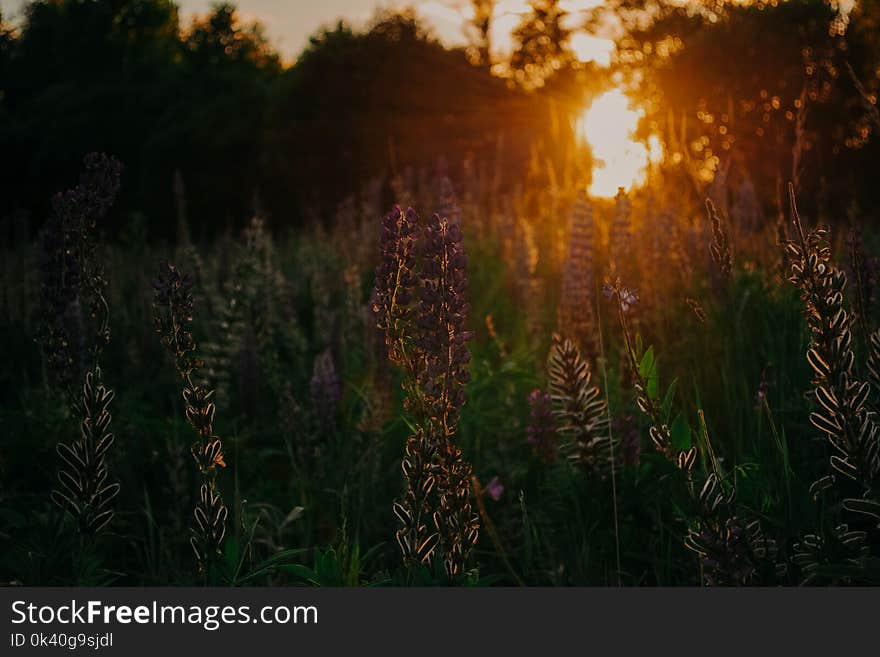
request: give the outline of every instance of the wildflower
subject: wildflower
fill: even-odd
[[[417,216],[411,208],[404,213],[397,207],[383,220],[380,261],[376,274],[372,305],[378,328],[384,332],[389,361],[405,369],[406,406],[416,420],[416,432],[408,439],[403,465],[407,485],[403,498],[393,506],[401,525],[396,537],[407,562],[428,562],[437,548],[450,579],[462,573],[478,535],[479,519],[470,506],[471,468],[454,442],[459,411],[465,401],[470,355],[467,345],[473,334],[465,328],[468,311],[466,263],[461,231],[455,219],[434,213],[419,237]],[[416,272],[416,245],[421,236],[420,270]]]
[[[389,357],[394,364],[402,365],[405,357],[401,343],[410,313],[410,305],[413,300],[416,282],[415,271],[415,252],[418,227],[418,219],[414,210],[410,207],[404,213],[398,205],[383,219],[380,246],[380,262],[376,269],[373,302],[373,310],[377,317],[377,326],[385,332],[385,339]]]
[[[81,409],[83,414],[79,439],[70,445],[62,443],[57,444],[57,451],[63,462],[58,474],[61,488],[53,491],[51,495],[53,501],[61,508],[69,512],[76,520],[79,531],[83,534],[96,534],[109,523],[114,514],[111,503],[121,489],[118,483],[107,483],[108,473],[105,457],[114,440],[114,435],[108,430],[111,419],[109,407],[115,393],[102,384],[100,367],[96,368],[87,374],[82,391]]]
[[[327,428],[332,426],[341,397],[341,385],[334,364],[331,352],[328,348],[315,358],[312,377],[310,383],[310,390],[314,409],[321,425]]]
[[[559,433],[567,438],[566,448],[572,461],[587,469],[603,471],[610,463],[609,454],[612,446],[606,431],[607,427],[606,401],[601,398],[599,388],[591,385],[592,372],[588,362],[582,358],[579,349],[569,340],[554,334],[549,366],[550,392],[554,408],[553,413],[559,427]]]
[[[592,333],[595,328],[594,313],[594,276],[593,249],[595,228],[592,207],[585,193],[581,190],[573,207],[567,254],[563,270],[561,295],[557,323],[560,331],[575,338],[578,343],[589,351],[593,351],[593,340]]]
[[[620,187],[615,199],[615,212],[610,229],[610,243],[609,247],[612,270],[623,276],[631,273],[627,259],[632,257],[631,210],[631,203],[624,189]]]
[[[416,345],[422,369],[417,376],[428,421],[438,427],[439,436],[437,490],[439,501],[434,516],[447,573],[451,577],[461,573],[470,550],[476,542],[479,523],[469,504],[471,468],[452,441],[457,429],[458,412],[465,402],[465,386],[470,379],[468,368],[470,353],[466,345],[473,333],[464,328],[470,305],[466,299],[467,283],[466,264],[461,231],[457,224],[435,213],[424,230]]]
[[[437,190],[436,193],[438,203],[436,212],[440,217],[448,219],[455,224],[459,224],[461,217],[461,212],[452,182],[446,175],[442,175],[436,183]]]
[[[730,277],[732,266],[732,257],[727,234],[722,223],[721,218],[712,201],[707,199],[705,203],[708,217],[710,221],[712,233],[712,240],[710,246],[710,253],[713,261],[718,269],[722,280],[726,280]]]
[[[621,310],[625,313],[629,311],[633,306],[637,304],[639,300],[637,292],[629,289],[622,285],[619,278],[613,283],[607,281],[603,287],[603,293],[605,297],[610,299],[617,298]]]
[[[467,367],[471,357],[467,345],[473,334],[464,327],[470,306],[466,299],[467,284],[466,267],[467,261],[462,244],[462,234],[459,226],[435,214],[424,231],[423,259],[420,279],[416,345],[419,351],[422,369],[417,376],[429,410],[429,417],[441,425],[449,437],[454,432],[458,409],[465,403],[464,387],[470,379]]]
[[[165,262],[161,264],[159,276],[154,282],[153,317],[155,329],[162,343],[174,358],[177,371],[182,381],[182,394],[185,404],[185,418],[198,436],[190,449],[202,479],[200,497],[194,512],[195,523],[190,540],[200,571],[206,574],[211,556],[218,554],[225,534],[225,524],[228,513],[216,484],[217,469],[226,467],[221,440],[212,432],[215,413],[214,390],[192,382],[202,362],[195,355],[197,345],[191,331],[195,301],[191,292],[195,280],[187,274],[183,274],[171,263]]]
[[[840,572],[839,583],[849,584],[852,580],[847,571],[857,571],[863,569],[870,556],[870,548],[867,542],[868,535],[866,531],[851,530],[847,524],[839,524],[823,536],[815,534],[805,534],[799,542],[793,544],[793,560],[802,573],[802,583],[806,585],[813,584],[828,571],[832,573]],[[841,569],[839,563],[844,562],[849,568]]]
[[[765,537],[758,521],[746,522],[731,512],[730,508],[735,494],[735,489],[731,487],[725,488],[716,474],[712,473],[707,478],[696,500],[700,516],[688,532],[684,542],[685,547],[699,555],[704,582],[710,586],[738,586],[755,584],[761,571],[771,569],[777,576],[785,573],[785,565],[776,563],[777,549],[776,542]]]
[[[498,502],[501,498],[505,489],[498,476],[495,476],[485,485],[484,490],[494,501]]]
[[[61,486],[50,494],[56,505],[73,516],[80,534],[96,534],[106,527],[114,515],[112,503],[119,490],[119,484],[109,483],[106,456],[115,439],[109,428],[111,417],[109,406],[114,396],[114,392],[103,384],[100,363],[101,352],[110,340],[109,305],[105,296],[107,283],[98,253],[97,221],[107,213],[118,193],[121,165],[115,158],[93,153],[84,158],[84,170],[76,187],[52,197],[53,214],[42,235],[44,258],[42,265],[40,339],[50,377],[66,391],[70,410],[81,417],[80,438],[70,444],[58,443],[55,449],[63,461],[57,475]],[[81,379],[84,370],[85,380],[78,396],[75,390],[75,382]]]
[[[408,439],[402,464],[402,468],[407,484],[402,501],[393,503],[393,511],[402,525],[395,535],[406,562],[428,563],[439,541],[439,533],[428,525],[433,518],[431,497],[436,481],[436,452],[439,441],[420,428]]]
[[[161,264],[159,276],[153,281],[154,295],[153,305],[154,309],[154,329],[159,334],[161,343],[174,355],[177,372],[186,381],[202,362],[190,355],[197,348],[190,329],[193,317],[194,299],[190,291],[194,284],[194,279],[188,274],[182,275],[173,264],[166,262]]]
[[[526,427],[527,443],[532,446],[535,454],[547,463],[552,463],[556,458],[558,449],[556,424],[554,419],[552,398],[550,394],[539,389],[534,389],[527,398],[531,414],[531,424]]]
[[[814,394],[819,406],[810,416],[811,423],[825,435],[833,450],[830,463],[836,473],[856,482],[862,487],[864,497],[843,499],[844,508],[880,520],[880,502],[876,492],[880,483],[880,432],[875,415],[868,407],[870,383],[860,380],[854,366],[855,356],[852,345],[852,315],[845,310],[843,293],[847,283],[846,274],[832,264],[828,229],[818,227],[806,233],[798,216],[793,189],[790,185],[791,207],[798,239],[785,244],[789,265],[789,281],[799,288],[812,335],[806,358],[813,372]]]
[[[119,188],[121,165],[116,159],[103,154],[91,153],[84,158],[84,170],[75,188],[56,194],[52,199],[52,214],[41,235],[42,252],[40,298],[40,318],[39,337],[50,375],[57,384],[66,391],[71,409],[77,406],[78,397],[73,387],[76,381],[81,381],[84,370],[93,370],[97,364],[101,350],[110,340],[109,309],[105,295],[107,283],[98,251],[97,221],[105,215],[114,201]],[[91,335],[84,334],[83,329],[90,324]]]

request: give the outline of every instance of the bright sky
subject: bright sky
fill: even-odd
[[[258,19],[264,24],[272,41],[281,51],[286,59],[292,60],[307,43],[310,35],[323,26],[333,25],[339,17],[358,27],[368,21],[378,8],[413,6],[437,35],[447,44],[457,45],[465,42],[464,24],[472,15],[471,0],[237,0],[236,4],[242,16],[248,19]],[[493,25],[493,41],[497,50],[502,52],[510,49],[510,33],[528,7],[527,0],[497,0]],[[573,40],[572,45],[577,55],[583,60],[594,59],[606,63],[611,47],[610,42],[579,35]],[[206,13],[214,0],[177,0],[185,21],[195,13]],[[578,24],[577,11],[600,4],[603,0],[562,0],[561,6],[572,13],[572,27]],[[16,19],[27,0],[0,0],[0,4],[4,17]]]

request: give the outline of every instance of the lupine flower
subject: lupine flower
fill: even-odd
[[[462,458],[461,451],[447,438],[441,442],[436,484],[438,501],[437,507],[434,513],[434,524],[438,531],[440,548],[446,573],[451,579],[463,573],[471,550],[476,544],[480,525],[479,516],[473,511],[470,501],[472,469],[469,463]]]
[[[707,213],[711,226],[712,236],[712,240],[710,244],[710,253],[723,281],[729,279],[731,273],[733,261],[727,234],[718,212],[712,201],[707,199],[705,203]]]
[[[458,412],[465,402],[465,386],[470,379],[467,367],[470,358],[467,342],[473,335],[464,328],[469,306],[466,298],[467,284],[466,267],[467,261],[463,248],[461,231],[457,224],[435,213],[424,230],[416,345],[422,370],[417,375],[429,422],[436,423],[440,431],[439,465],[437,481],[439,505],[434,515],[447,574],[451,577],[461,573],[470,550],[476,542],[479,521],[469,504],[471,468],[452,441],[457,425]]]
[[[569,459],[581,467],[604,474],[611,463],[610,455],[613,441],[608,435],[607,405],[597,386],[591,385],[592,372],[588,361],[583,359],[576,345],[570,340],[555,334],[549,360],[549,385],[554,408],[553,413],[559,428],[559,433],[566,438],[564,447]]]
[[[880,393],[880,330],[876,330],[871,334],[869,339],[870,347],[870,352],[866,363],[869,376],[875,389],[875,393]]]
[[[772,567],[778,576],[784,573],[785,565],[776,563],[777,549],[776,542],[765,537],[758,521],[745,522],[736,515],[731,513],[729,508],[735,493],[734,489],[725,490],[716,474],[712,473],[707,478],[696,500],[701,511],[701,518],[688,531],[684,546],[699,555],[705,584],[711,586],[738,586],[754,584],[759,571]]]
[[[377,327],[384,332],[389,359],[405,369],[406,404],[418,425],[416,433],[408,439],[403,468],[407,484],[403,499],[393,506],[402,525],[396,537],[407,562],[428,562],[438,547],[447,574],[451,578],[463,573],[469,553],[477,540],[479,521],[470,504],[471,469],[452,440],[457,429],[458,412],[465,400],[464,387],[469,379],[467,342],[472,336],[465,326],[469,306],[466,300],[467,280],[461,230],[453,219],[434,214],[422,232],[417,311],[411,307],[417,279],[415,274],[418,220],[412,208],[403,213],[398,206],[383,220],[380,263],[377,268],[372,307],[377,316]]]
[[[225,534],[225,523],[229,513],[215,484],[218,469],[226,467],[221,440],[212,432],[215,412],[214,390],[192,382],[202,362],[194,355],[197,348],[191,329],[195,302],[191,291],[194,281],[190,275],[181,273],[173,264],[166,262],[161,264],[159,276],[154,282],[153,317],[155,329],[163,344],[174,358],[177,371],[182,381],[182,394],[185,404],[185,418],[199,438],[191,445],[191,453],[198,467],[202,480],[199,500],[194,511],[195,523],[190,541],[197,560],[199,571],[206,574],[212,556],[218,554]]]
[[[194,284],[194,280],[190,274],[182,275],[173,264],[165,262],[161,266],[159,276],[153,281],[154,295],[154,328],[162,343],[174,355],[177,372],[186,381],[201,363],[198,359],[190,355],[197,348],[190,329],[193,318],[194,299],[190,291]]]
[[[95,322],[91,356],[95,360],[99,352],[109,341],[109,313],[105,296],[107,282],[104,275],[101,259],[97,257],[97,221],[105,215],[115,200],[119,187],[122,167],[118,160],[103,154],[91,153],[84,160],[84,171],[77,186],[71,190],[56,195],[52,202],[53,212],[69,235],[68,240],[78,254],[80,295],[86,307],[89,319]]]
[[[76,337],[79,322],[73,321],[72,313],[78,295],[80,270],[70,238],[59,217],[55,216],[48,221],[41,234],[41,271],[39,339],[51,380],[61,389],[68,390],[78,378],[77,371],[80,365],[77,354],[72,346],[79,341]]]
[[[746,176],[740,185],[735,197],[731,212],[731,217],[734,225],[748,231],[755,231],[764,224],[763,210],[754,185],[750,177]]]
[[[452,182],[446,175],[442,175],[437,182],[437,189],[436,193],[437,201],[437,213],[440,217],[449,219],[449,221],[455,224],[459,224],[461,217],[461,212]]]
[[[114,436],[109,430],[111,418],[109,409],[114,393],[102,384],[100,367],[87,373],[82,392],[81,409],[83,413],[80,438],[70,445],[59,443],[56,449],[63,462],[58,474],[61,487],[51,492],[52,500],[76,519],[81,534],[96,534],[109,523],[114,514],[111,504],[120,489],[119,483],[107,483],[108,473],[105,457],[114,440]]]
[[[620,187],[615,199],[615,212],[610,229],[610,243],[609,247],[612,270],[621,275],[626,275],[631,273],[630,263],[632,259],[631,212],[631,203],[624,189]]]
[[[864,514],[874,519],[880,518],[880,497],[876,494],[880,483],[880,426],[868,403],[870,382],[860,380],[854,365],[855,358],[851,328],[853,316],[847,312],[844,303],[844,292],[847,282],[846,274],[835,267],[831,259],[830,232],[822,226],[805,232],[797,212],[793,188],[790,184],[791,207],[798,238],[785,244],[789,269],[789,281],[800,289],[811,337],[806,357],[813,373],[814,395],[819,403],[810,415],[811,424],[824,434],[833,451],[829,461],[834,471],[862,487],[864,497],[843,499],[843,504],[848,510]]]
[[[80,534],[94,534],[105,528],[114,515],[112,502],[119,490],[119,484],[108,482],[108,470],[105,458],[115,438],[109,430],[111,418],[109,407],[115,393],[102,382],[100,358],[103,349],[110,340],[109,306],[105,295],[107,284],[98,250],[97,222],[110,208],[118,191],[121,166],[116,159],[101,154],[89,154],[84,161],[84,170],[76,187],[52,197],[53,213],[42,235],[43,248],[40,337],[50,376],[66,390],[70,409],[82,418],[79,439],[69,444],[60,443],[55,447],[63,462],[57,476],[62,487],[51,492],[52,501],[75,518]],[[81,381],[85,371],[84,384],[78,396],[74,389],[75,381]]]
[[[584,191],[581,191],[573,207],[567,253],[562,276],[562,289],[557,315],[557,323],[560,331],[575,338],[588,352],[593,352],[593,333],[595,329],[594,312],[594,275],[593,250],[595,228],[592,207]]]
[[[336,410],[341,399],[341,384],[335,368],[331,351],[327,349],[315,358],[312,377],[310,383],[310,389],[313,406],[319,422],[325,428],[332,427],[335,421]]]
[[[84,159],[84,170],[77,186],[73,189],[56,195],[52,203],[55,213],[66,218],[81,218],[86,228],[93,227],[98,219],[102,218],[113,204],[119,188],[122,165],[117,159],[102,153],[90,153]]]
[[[422,428],[418,428],[415,434],[408,438],[402,463],[402,468],[407,484],[402,501],[394,503],[393,510],[401,525],[395,535],[406,562],[428,563],[431,559],[440,537],[433,522],[433,502],[432,497],[437,477],[437,449],[441,441],[425,432]]]
[[[871,554],[871,549],[867,542],[868,535],[865,531],[851,530],[847,524],[841,524],[821,535],[811,533],[803,536],[800,541],[793,545],[792,560],[802,573],[802,584],[809,585],[821,582],[823,577],[829,577],[832,583],[851,584],[853,579],[847,573],[848,569],[844,569],[842,574],[838,564],[846,563],[853,567],[849,572],[856,572],[864,567]]]
[[[449,436],[453,433],[458,410],[465,402],[464,387],[470,378],[467,366],[470,360],[467,342],[473,334],[464,327],[469,307],[466,297],[467,284],[466,269],[467,260],[462,245],[462,234],[457,224],[435,214],[424,231],[424,240],[416,345],[419,351],[422,369],[418,377],[431,418],[440,423]]]
[[[94,153],[86,156],[78,185],[70,190],[56,194],[52,200],[52,214],[41,235],[42,253],[40,298],[40,323],[39,336],[50,374],[57,383],[68,392],[71,407],[78,405],[78,396],[71,390],[74,383],[82,380],[83,371],[96,365],[99,353],[109,340],[109,313],[105,296],[106,282],[100,260],[97,256],[97,221],[105,215],[115,199],[119,186],[121,165],[115,158]],[[83,335],[84,323],[82,308],[93,325],[92,336]]]
[[[411,207],[404,212],[396,206],[383,220],[380,247],[380,262],[376,270],[372,309],[376,315],[378,327],[385,332],[385,339],[389,357],[395,364],[402,365],[404,356],[401,350],[401,342],[413,299],[416,282],[415,271],[416,240],[418,231],[418,217]]]
[[[535,454],[547,463],[553,462],[557,458],[558,446],[557,428],[553,413],[553,404],[551,395],[540,389],[534,389],[527,398],[531,414],[531,424],[526,427],[527,443],[532,446]]]

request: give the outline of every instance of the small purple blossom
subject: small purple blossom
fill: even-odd
[[[610,299],[617,298],[621,310],[625,313],[629,311],[633,306],[637,304],[639,300],[637,292],[622,285],[619,278],[613,283],[607,281],[603,287],[603,294]]]
[[[501,498],[505,489],[498,476],[494,476],[487,484],[484,489],[487,494],[495,501],[498,502]]]

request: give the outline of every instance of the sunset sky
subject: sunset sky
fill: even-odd
[[[465,43],[464,22],[472,15],[471,0],[238,0],[237,5],[242,16],[248,19],[259,19],[265,26],[272,41],[281,51],[286,59],[293,60],[307,42],[310,35],[323,26],[333,25],[340,17],[358,27],[369,20],[378,8],[413,6],[441,40],[450,45]],[[526,0],[498,0],[493,29],[494,45],[500,51],[510,50],[510,32],[528,6]],[[579,57],[584,60],[595,59],[603,63],[607,60],[611,45],[608,41],[577,35],[572,44]],[[203,13],[209,10],[213,0],[178,0],[185,21],[195,13]],[[0,0],[4,16],[15,19],[26,2],[22,0]],[[563,0],[561,4],[564,9],[574,13],[582,9],[600,4],[602,0]],[[572,15],[572,27],[578,24],[577,15]]]

